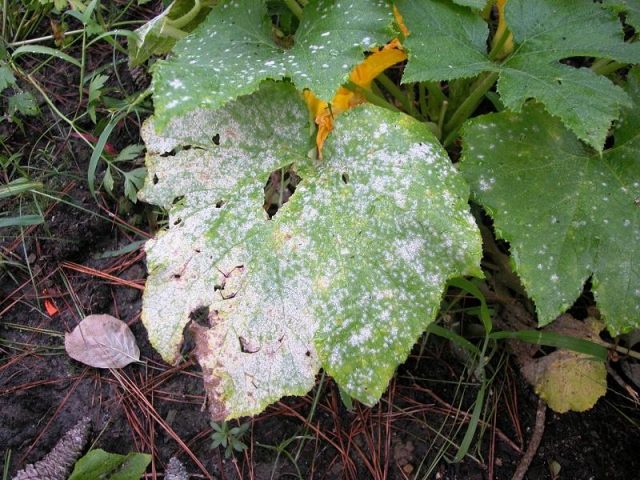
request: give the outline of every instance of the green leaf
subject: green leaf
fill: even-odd
[[[497,235],[510,242],[513,262],[529,294],[536,304],[539,320],[542,325],[549,323],[573,304],[582,291],[584,282],[591,277],[596,300],[610,332],[617,334],[640,326],[640,271],[635,266],[640,255],[640,115],[637,109],[627,109],[615,137],[615,145],[600,156],[585,146],[555,118],[550,116],[538,105],[527,105],[520,114],[505,112],[483,116],[469,122],[464,131],[464,149],[462,172],[470,183],[475,196],[493,218]],[[629,75],[629,92],[636,101],[640,100],[640,72],[634,69]]]
[[[304,16],[294,38],[294,47],[284,50],[273,39],[271,20],[267,14],[265,2],[261,0],[238,0],[231,2],[223,2],[214,8],[205,21],[190,35],[176,44],[173,56],[165,61],[159,61],[154,70],[153,83],[156,123],[162,129],[173,116],[180,115],[199,107],[218,108],[234,98],[255,91],[263,80],[290,77],[299,89],[310,88],[320,98],[330,100],[340,85],[347,79],[351,69],[363,59],[363,51],[390,40],[393,16],[387,3],[381,0],[345,0],[337,3],[325,0],[311,0],[304,10]]]
[[[506,6],[506,20],[513,34],[516,50],[502,63],[491,62],[487,50],[488,27],[478,14],[443,0],[428,2],[416,0],[398,0],[397,5],[411,34],[406,41],[409,58],[402,82],[449,80],[473,76],[486,71],[500,72],[497,89],[505,106],[519,112],[527,99],[534,98],[543,103],[548,112],[557,117],[581,139],[600,152],[603,148],[607,133],[612,121],[618,118],[622,107],[631,105],[624,91],[607,79],[586,68],[575,68],[559,62],[570,57],[599,57],[627,63],[640,63],[640,44],[625,44],[621,25],[616,16],[598,4],[581,0],[510,0]]]
[[[284,395],[305,394],[313,387],[320,366],[327,370],[348,394],[371,406],[382,394],[397,365],[405,360],[413,344],[435,316],[448,278],[466,274],[482,275],[478,265],[481,254],[480,236],[467,207],[468,189],[427,127],[409,117],[372,106],[361,107],[339,116],[332,135],[325,144],[323,163],[316,165],[306,158],[310,146],[305,105],[291,85],[267,83],[254,95],[241,98],[218,111],[200,110],[170,123],[171,136],[157,136],[153,123],[146,124],[143,134],[147,147],[148,176],[140,199],[169,208],[169,229],[146,245],[149,276],[145,292],[142,317],[153,345],[168,362],[178,359],[183,329],[190,321],[190,315],[204,307],[208,309],[207,327],[191,324],[209,396],[210,411],[215,418],[233,418],[257,413]],[[292,197],[270,220],[263,209],[265,184],[272,172],[293,163],[303,180]]]
[[[12,58],[15,59],[24,54],[40,54],[58,58],[66,61],[79,68],[81,68],[81,63],[76,59],[58,49],[39,45],[24,45],[14,50],[12,54]]]
[[[187,16],[194,6],[194,0],[175,0],[160,14],[135,31],[135,35],[128,42],[130,65],[135,66],[140,65],[153,55],[161,55],[170,52],[177,40],[171,33],[171,23]],[[199,25],[206,17],[210,10],[209,6],[203,5],[197,13],[184,24],[180,26],[180,30],[186,34]]]
[[[142,188],[146,174],[146,168],[140,167],[127,172],[123,172],[124,178],[124,188],[125,196],[133,203],[137,203],[137,197],[138,191]]]
[[[117,156],[113,161],[114,163],[118,162],[122,162],[134,160],[139,157],[144,150],[144,145],[132,144],[125,147],[121,150]]]
[[[16,80],[10,67],[4,64],[0,64],[0,92],[9,87],[16,85]]]
[[[626,22],[637,30],[640,28],[640,0],[604,0],[603,3],[606,7],[617,13],[624,13]]]
[[[109,192],[113,191],[114,184],[114,180],[111,172],[111,168],[107,165],[104,176],[103,181],[103,185],[105,189]]]
[[[68,480],[93,480],[97,479],[120,480],[139,480],[144,473],[151,460],[151,455],[140,453],[130,453],[127,455],[112,454],[100,449],[95,449],[88,453],[77,462],[71,475]]]
[[[398,0],[396,5],[411,33],[404,43],[408,51],[409,58],[402,79],[403,83],[422,81],[438,81],[471,77],[483,72],[496,68],[488,59],[486,48],[489,29],[485,21],[474,12],[466,8],[453,4],[448,0],[435,0],[427,2],[416,0]]]
[[[15,226],[25,226],[38,225],[44,223],[44,219],[42,215],[38,214],[34,214],[32,215],[21,215],[13,217],[0,217],[0,228],[5,228]]]
[[[29,92],[19,92],[9,97],[8,103],[8,111],[10,115],[14,115],[17,113],[27,116],[33,116],[39,113],[38,105],[34,96]]]
[[[101,94],[101,90],[104,86],[109,77],[106,75],[97,75],[92,78],[89,86],[88,99],[87,101],[90,103],[98,99]]]

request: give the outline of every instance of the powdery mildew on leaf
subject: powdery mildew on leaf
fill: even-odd
[[[559,62],[570,57],[596,57],[632,63],[640,63],[640,45],[625,43],[621,25],[616,15],[596,3],[579,0],[510,0],[506,5],[506,19],[516,47],[514,53],[501,63],[492,62],[488,56],[486,42],[489,29],[480,16],[468,9],[452,5],[448,0],[425,2],[418,0],[398,0],[397,5],[412,35],[406,40],[409,58],[402,82],[447,80],[474,76],[482,72],[499,72],[498,91],[505,106],[514,111],[520,111],[526,100],[534,98],[543,103],[547,111],[558,118],[582,140],[598,150],[602,150],[608,130],[613,120],[617,119],[623,106],[631,105],[630,99],[623,90],[604,77],[587,68],[575,68]]]
[[[291,85],[267,83],[254,95],[243,97],[219,111],[198,111],[170,125],[171,138],[157,137],[151,124],[145,130],[149,174],[142,198],[170,209],[169,229],[147,244],[149,273],[142,315],[152,343],[168,362],[177,360],[184,327],[189,323],[191,313],[205,306],[209,311],[206,325],[192,324],[197,356],[203,368],[212,416],[230,418],[257,413],[284,395],[304,394],[312,387],[319,368],[324,367],[349,394],[368,404],[376,403],[398,363],[405,359],[415,340],[435,316],[447,278],[465,273],[482,275],[478,266],[481,253],[479,234],[467,207],[468,188],[452,167],[443,149],[423,125],[408,117],[373,107],[363,107],[341,116],[325,149],[324,163],[313,166],[306,158],[310,143],[305,106]],[[294,162],[303,180],[292,197],[271,220],[263,210],[263,189],[270,172]],[[212,136],[219,135],[218,145],[206,144]],[[161,156],[172,149],[174,156]]]
[[[311,0],[304,10],[303,18],[294,38],[293,48],[283,49],[274,42],[271,23],[264,0],[229,0],[215,7],[204,22],[191,34],[176,45],[173,56],[165,61],[159,61],[155,69],[153,82],[156,124],[162,129],[172,116],[183,114],[198,107],[217,108],[235,98],[255,91],[263,80],[290,77],[299,89],[310,88],[322,99],[329,101],[340,85],[347,80],[350,70],[363,59],[363,52],[385,43],[391,38],[392,12],[385,0]]]
[[[272,225],[262,207],[264,185],[272,171],[302,159],[308,150],[307,113],[304,105],[291,86],[268,84],[256,95],[239,99],[228,108],[219,111],[201,110],[172,122],[167,130],[172,137],[158,137],[152,124],[146,125],[143,134],[148,150],[147,162],[148,178],[140,198],[170,209],[169,229],[147,244],[149,276],[145,292],[142,318],[154,346],[168,362],[177,360],[185,326],[189,323],[191,313],[202,307],[208,307],[210,329],[196,330],[197,349],[210,393],[210,407],[215,417],[256,413],[285,394],[306,393],[312,386],[318,367],[317,357],[312,345],[315,324],[302,304],[291,303],[306,296],[298,291],[305,284],[282,286],[276,282],[280,260],[271,240]]]
[[[445,152],[423,125],[406,116],[392,114],[378,108],[364,107],[340,116],[324,150],[325,165],[320,168],[320,178],[312,184],[303,184],[295,208],[300,207],[297,231],[308,233],[305,255],[314,274],[314,306],[320,321],[317,343],[323,366],[349,395],[367,404],[374,404],[384,391],[397,365],[404,361],[418,337],[435,317],[446,282],[451,277],[466,274],[482,275],[478,267],[481,251],[477,228],[468,210],[468,188],[454,170]]]
[[[615,146],[600,156],[585,146],[557,120],[545,113],[538,104],[524,107],[522,114],[507,113],[491,114],[472,120],[465,129],[462,171],[470,183],[475,196],[493,217],[497,234],[510,242],[516,269],[536,306],[540,323],[547,324],[572,305],[582,291],[584,283],[591,276],[595,296],[610,331],[615,334],[640,326],[640,271],[637,260],[640,256],[640,120],[636,109],[627,110],[617,133]],[[640,98],[636,71],[629,74],[633,99]]]

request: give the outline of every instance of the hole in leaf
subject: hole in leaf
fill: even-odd
[[[225,202],[221,200],[220,200],[216,202],[215,207],[216,208],[218,209],[223,207],[221,206],[224,206]]]
[[[176,149],[173,149],[169,151],[161,154],[160,157],[164,158],[168,157],[175,156],[177,152]]]
[[[217,134],[212,137],[212,141],[216,146],[220,145],[220,134]]]
[[[194,310],[190,313],[189,317],[191,321],[205,327],[209,327],[209,306],[202,306]]]
[[[154,174],[152,180],[152,182],[155,186],[159,181],[158,175]]]
[[[613,135],[609,135],[606,139],[604,149],[607,150],[614,147],[615,141],[614,137]]]
[[[181,218],[177,218],[173,223],[174,227],[175,226],[179,225],[182,221],[182,219]]]
[[[347,173],[343,173],[341,177],[342,180],[344,184],[348,184],[349,182],[349,175]]]
[[[242,353],[250,353],[250,354],[258,352],[260,349],[259,345],[258,345],[254,342],[248,340],[241,336],[239,336],[240,349]]]
[[[278,211],[292,196],[301,180],[294,170],[292,165],[277,170],[271,173],[264,189],[265,194],[263,207],[271,219]]]
[[[176,196],[172,201],[172,205],[176,205],[184,199],[184,196]]]

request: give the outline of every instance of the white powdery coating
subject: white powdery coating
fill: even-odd
[[[325,149],[325,159],[316,173],[308,170],[290,201],[269,221],[262,208],[264,185],[271,169],[283,165],[280,156],[296,151],[301,159],[307,154],[307,137],[286,123],[283,134],[271,135],[265,125],[280,117],[253,99],[216,114],[223,122],[199,112],[184,122],[202,130],[195,133],[178,122],[172,132],[174,143],[160,138],[153,140],[148,161],[150,179],[144,187],[143,197],[168,206],[184,194],[184,198],[171,207],[170,230],[148,244],[150,278],[143,316],[154,345],[165,342],[163,356],[177,352],[182,330],[194,308],[207,306],[211,327],[206,334],[206,349],[199,359],[210,381],[210,401],[221,405],[228,418],[255,413],[284,395],[305,393],[312,385],[321,363],[351,395],[369,404],[376,402],[399,362],[403,361],[419,334],[435,316],[447,278],[477,270],[481,251],[478,231],[468,210],[466,188],[438,144],[425,128],[407,117],[368,106],[343,115]],[[165,157],[159,146],[184,145],[200,146]],[[304,126],[303,113],[292,113],[287,122]],[[243,114],[252,119],[250,133],[239,119]],[[208,141],[221,127],[218,146]],[[383,132],[372,132],[369,125],[384,124]],[[278,89],[274,87],[268,106]]]
[[[220,107],[237,96],[254,92],[263,80],[290,77],[299,89],[310,88],[321,98],[329,101],[337,89],[347,78],[348,70],[363,60],[363,53],[375,45],[382,45],[390,40],[389,28],[393,20],[392,10],[386,2],[379,0],[344,0],[340,2],[317,1],[306,7],[304,18],[294,38],[294,47],[284,50],[273,41],[265,3],[252,0],[237,0],[216,6],[206,20],[191,35],[176,44],[173,58],[160,61],[154,76],[154,100],[157,114],[161,116],[163,123],[177,113],[181,113],[203,106]],[[192,97],[183,93],[194,92]]]

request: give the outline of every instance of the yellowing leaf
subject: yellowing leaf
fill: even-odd
[[[565,349],[559,349],[543,357],[529,360],[522,367],[522,372],[525,377],[534,387],[535,391],[548,405],[551,409],[558,413],[564,413],[568,411],[582,412],[588,410],[594,406],[598,399],[606,394],[606,363],[589,355]],[[589,318],[585,321],[579,321],[568,315],[564,315],[546,329],[560,334],[573,336],[595,342],[599,342],[599,333],[603,327],[602,323]]]
[[[606,394],[606,368],[605,364],[587,355],[566,350],[558,350],[540,360],[537,364],[537,380],[534,386],[536,392],[548,405],[551,409],[558,413],[565,413],[569,411],[582,412],[590,409],[594,406],[598,399]]]
[[[333,121],[336,116],[351,108],[366,102],[365,97],[361,94],[341,86],[330,103],[322,101],[309,90],[304,91],[304,97],[318,127],[316,142],[319,154],[321,155],[323,143],[333,128]],[[396,63],[406,60],[406,54],[401,48],[399,41],[395,39],[383,48],[376,51],[354,68],[350,75],[350,81],[365,89],[369,89],[373,80],[385,70]]]

